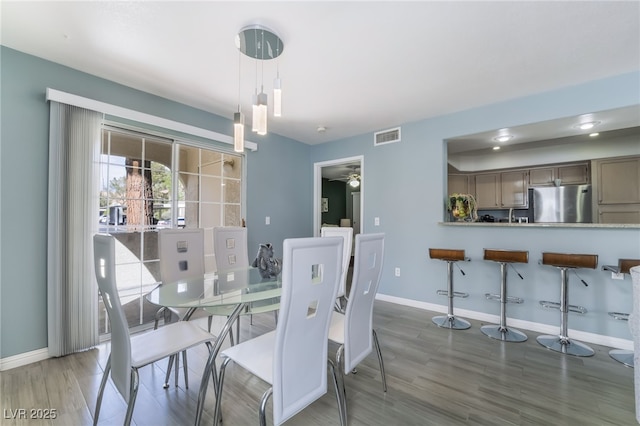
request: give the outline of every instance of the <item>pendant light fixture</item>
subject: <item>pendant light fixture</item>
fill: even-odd
[[[260,135],[265,135],[267,131],[268,97],[264,90],[264,62],[276,58],[282,53],[284,46],[281,39],[271,30],[261,25],[252,25],[242,29],[236,38],[236,45],[240,52],[256,61],[256,87],[252,101],[252,131],[256,132]],[[277,77],[274,82],[274,116],[281,116],[281,85],[278,68],[277,73]],[[258,61],[261,61],[261,89],[259,94],[257,90],[257,70]]]

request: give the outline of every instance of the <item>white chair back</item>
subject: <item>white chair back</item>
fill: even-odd
[[[128,401],[130,396],[131,384],[131,344],[127,320],[118,295],[115,272],[115,237],[105,234],[96,234],[93,239],[94,247],[94,261],[95,273],[98,285],[109,319],[111,331],[111,378],[118,391]]]
[[[200,228],[186,228],[182,229],[162,229],[158,231],[158,245],[160,265],[160,277],[163,282],[168,282],[195,277],[202,277],[205,271],[204,266],[204,231]]]
[[[352,283],[345,315],[345,354],[344,371],[346,375],[355,368],[372,350],[373,344],[372,327],[373,306],[380,280],[384,254],[384,233],[356,235],[354,268]]]
[[[353,237],[353,227],[321,227],[321,237],[330,237],[339,236],[344,238],[344,243],[342,257],[342,266],[340,280],[340,286],[338,292],[337,297],[343,297],[346,293],[346,284],[347,274],[351,258]]]
[[[282,290],[273,361],[273,413],[275,426],[281,424],[327,392],[328,334],[331,314],[338,289],[342,260],[343,238],[300,238],[285,240],[283,246]]]
[[[217,270],[219,272],[233,269],[249,267],[249,262],[247,242],[247,228],[243,227],[214,227],[213,231],[214,247],[214,252]]]

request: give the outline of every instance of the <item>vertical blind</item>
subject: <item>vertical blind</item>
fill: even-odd
[[[97,231],[98,201],[95,189],[98,181],[98,167],[102,114],[81,108],[51,101],[50,106],[49,172],[48,205],[48,248],[47,271],[48,305],[48,348],[50,356],[61,356],[95,346],[98,342],[97,288],[93,268],[92,235]]]

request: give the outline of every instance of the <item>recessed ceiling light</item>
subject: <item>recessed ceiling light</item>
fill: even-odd
[[[493,150],[500,150],[500,147],[499,146],[495,146],[494,145]]]
[[[510,135],[501,135],[494,138],[494,140],[498,142],[506,142],[512,139],[514,137]]]
[[[599,124],[599,122],[597,121],[592,121],[588,122],[580,123],[577,127],[582,130],[587,130],[591,129]]]
[[[597,132],[593,132],[595,133],[590,133],[589,136],[591,137],[595,137],[599,136],[599,133]]]

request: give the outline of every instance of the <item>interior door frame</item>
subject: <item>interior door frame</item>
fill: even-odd
[[[324,167],[352,163],[358,161],[360,162],[360,169],[361,183],[365,181],[364,174],[364,158],[363,154],[358,156],[348,157],[318,162],[314,163],[314,181],[313,214],[313,233],[314,237],[320,236],[321,220],[321,211],[322,183],[322,168]],[[361,185],[360,194],[360,232],[364,233],[363,219],[364,215],[364,190],[363,185]]]

